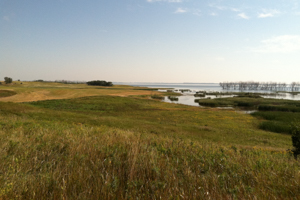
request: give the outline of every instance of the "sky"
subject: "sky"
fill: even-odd
[[[164,0],[25,0],[0,0],[0,80],[6,76],[22,80],[71,80],[78,81],[101,80],[116,82],[154,82],[177,83],[186,82],[209,83],[216,83],[224,81],[268,81],[285,82],[300,81],[300,0]]]

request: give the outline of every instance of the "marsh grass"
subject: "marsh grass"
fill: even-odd
[[[273,111],[290,112],[300,112],[300,107],[297,103],[296,105],[278,105],[280,106],[276,105],[262,105],[258,106],[258,110],[263,111]]]
[[[0,199],[294,199],[300,198],[300,182],[299,164],[287,150],[292,148],[290,136],[283,134],[275,134],[258,129],[260,120],[250,115],[245,115],[230,111],[211,108],[201,108],[176,104],[170,104],[150,99],[151,93],[145,96],[118,97],[105,95],[119,90],[103,90],[100,96],[56,100],[38,101],[27,103],[12,103],[0,102]],[[47,92],[55,92],[55,95],[64,95],[65,89],[51,88],[42,88]],[[83,89],[82,93],[86,95],[91,88]],[[31,90],[36,85],[23,85]],[[78,88],[68,88],[78,94]],[[27,88],[19,88],[19,92],[25,92]],[[124,86],[125,90],[130,88]]]
[[[194,97],[205,97],[207,95],[204,93],[198,93],[194,94]]]
[[[199,99],[196,101],[200,104],[198,105],[216,107],[229,106],[233,106],[238,108],[247,109],[256,109],[260,111],[250,114],[253,116],[257,117],[258,119],[262,119],[258,127],[263,130],[269,131],[277,133],[285,133],[285,134],[289,133],[289,128],[292,121],[300,121],[300,102],[298,101],[286,100],[272,99],[256,98],[256,96],[252,96],[255,98],[250,98],[246,96],[241,98],[240,96],[231,98],[226,98],[210,99],[212,100],[207,99],[203,100],[204,99]]]
[[[175,96],[168,96],[168,99],[172,101],[178,101],[179,98]]]
[[[272,135],[257,129],[259,121],[254,118],[250,115],[242,115],[233,111],[228,111],[216,109],[206,109],[176,104],[171,104],[149,99],[141,99],[134,97],[127,98],[123,97],[100,96],[98,97],[84,97],[75,99],[57,100],[38,101],[19,105],[21,110],[28,105],[31,110],[35,107],[34,111],[24,113],[24,115],[29,116],[35,119],[67,122],[82,123],[93,126],[104,125],[134,131],[138,129],[145,132],[161,135],[173,136],[191,139],[199,141],[205,139],[210,141],[219,142],[226,144],[234,144],[264,146],[269,146],[285,148],[289,148],[291,144],[289,136],[276,134]],[[0,103],[0,108],[5,112],[9,112],[18,115],[18,106],[14,106],[10,109],[6,106],[1,107]],[[252,140],[253,133],[263,138],[269,138],[269,143],[264,143],[263,140]]]
[[[128,131],[104,126],[92,127],[81,124],[71,124],[59,122],[43,122],[39,123],[27,117],[7,116],[1,117],[0,142],[1,151],[0,158],[0,168],[2,172],[0,176],[0,198],[5,199],[161,199],[175,199],[179,198],[188,199],[263,199],[268,198],[287,199],[300,197],[300,185],[299,162],[295,161],[286,151],[255,148],[244,148],[233,146],[219,145],[209,142],[200,142],[173,137],[159,136],[138,131]]]
[[[163,95],[156,94],[155,94],[151,95],[152,100],[153,99],[157,99],[162,100],[165,98]]]

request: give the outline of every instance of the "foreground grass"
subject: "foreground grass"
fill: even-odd
[[[135,199],[172,199],[176,198],[195,199],[267,199],[300,198],[300,182],[299,162],[295,161],[290,154],[281,151],[251,148],[238,148],[234,146],[217,145],[209,142],[200,142],[137,132],[118,129],[105,126],[91,127],[80,124],[73,125],[61,122],[38,122],[26,117],[6,116],[1,118],[0,143],[1,150],[0,161],[0,197],[4,199]]]
[[[292,148],[290,136],[282,134],[276,134],[257,129],[260,121],[252,116],[224,110],[186,106],[177,104],[170,104],[150,99],[151,92],[148,96],[139,96],[121,97],[104,95],[100,96],[18,103],[0,102],[0,199],[277,199],[300,199],[300,165],[285,149]],[[50,91],[45,87],[43,91]]]

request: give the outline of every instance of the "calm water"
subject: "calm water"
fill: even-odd
[[[129,83],[121,82],[119,83],[115,83],[113,84],[118,84],[127,85],[144,87],[155,88],[164,88],[183,89],[190,89],[190,90],[195,92],[198,91],[204,91],[202,90],[209,91],[222,91],[222,89],[219,85],[218,83],[133,83],[127,82]]]
[[[204,99],[202,98],[192,96],[198,91],[217,92],[215,91],[222,92],[227,92],[227,90],[223,90],[219,85],[218,83],[135,83],[125,82],[119,83],[121,82],[117,82],[113,84],[136,86],[154,88],[161,88],[161,90],[158,90],[164,92],[167,88],[171,88],[177,92],[182,94],[182,96],[178,96],[178,101],[172,101],[170,100],[166,97],[164,101],[166,102],[183,104],[188,105],[195,106],[199,106],[199,104],[194,102],[195,99]],[[300,95],[294,95],[286,93],[281,93],[275,96],[273,95],[264,95],[261,97],[268,98],[283,99],[296,100],[300,100]],[[235,95],[224,95],[220,96],[210,95],[206,95],[205,99],[206,98],[223,98],[232,97]],[[271,93],[273,92],[267,91],[246,91],[249,92],[256,92]],[[191,90],[188,92],[180,92],[181,89],[186,89]],[[236,90],[234,90],[234,92],[239,92]]]

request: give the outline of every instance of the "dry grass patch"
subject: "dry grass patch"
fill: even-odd
[[[26,102],[46,100],[53,99],[66,99],[82,97],[89,96],[96,96],[103,95],[118,96],[125,97],[135,95],[135,96],[140,95],[150,95],[154,93],[160,93],[153,91],[136,90],[136,87],[118,85],[111,87],[92,86],[88,86],[84,84],[68,84],[40,82],[25,82],[22,84],[15,84],[7,86],[0,86],[3,88],[11,90],[17,92],[17,94],[13,96],[9,96],[0,99],[0,101],[7,102]]]

